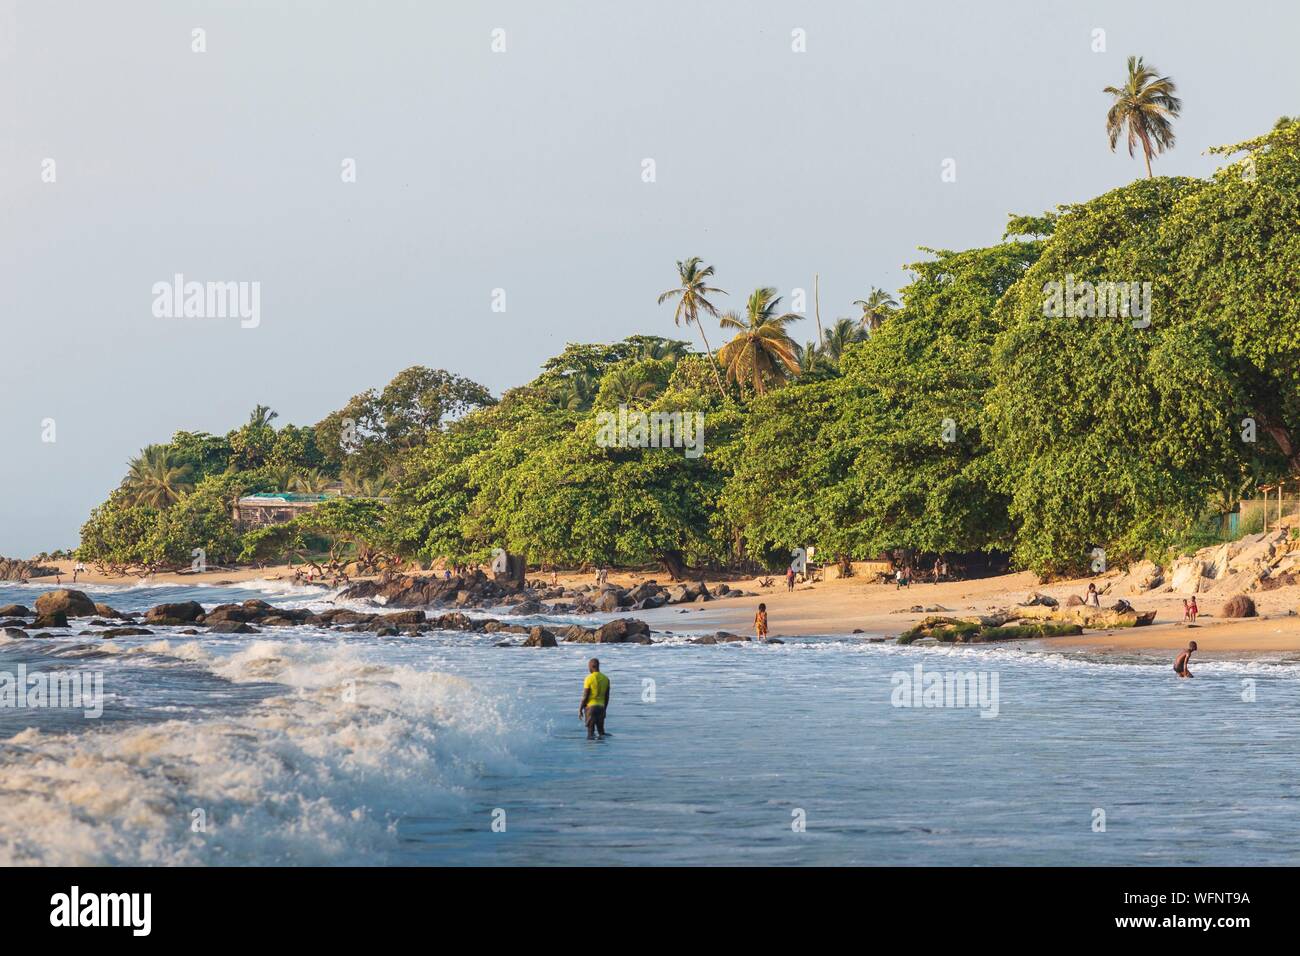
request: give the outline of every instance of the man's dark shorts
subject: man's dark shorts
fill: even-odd
[[[597,731],[602,737],[605,733],[604,727],[605,715],[605,706],[588,706],[586,712],[586,724],[589,735]]]

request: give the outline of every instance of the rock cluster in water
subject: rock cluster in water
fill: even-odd
[[[353,600],[378,600],[388,607],[448,607],[475,608],[511,606],[510,614],[525,615],[548,613],[574,614],[646,610],[672,604],[693,603],[746,594],[723,583],[710,588],[703,582],[662,585],[651,579],[628,589],[610,583],[566,588],[539,581],[526,582],[522,585],[492,579],[480,570],[447,578],[434,575],[393,577],[387,580],[362,581],[341,592],[341,598]]]
[[[379,636],[418,635],[437,630],[528,635],[522,646],[553,647],[560,641],[582,643],[652,643],[649,625],[635,618],[620,618],[593,629],[574,624],[551,630],[482,617],[472,618],[459,610],[431,616],[421,609],[369,613],[345,608],[335,608],[319,612],[302,609],[279,608],[259,599],[223,604],[206,611],[195,601],[158,604],[142,614],[118,611],[105,604],[97,604],[81,591],[61,589],[40,594],[33,609],[16,604],[0,607],[0,632],[10,639],[27,638],[29,629],[70,627],[69,618],[90,618],[88,626],[105,628],[99,631],[83,630],[81,635],[108,638],[153,634],[149,627],[183,627],[182,633],[198,634],[200,626],[208,633],[256,633],[263,627],[309,626],[375,634]]]

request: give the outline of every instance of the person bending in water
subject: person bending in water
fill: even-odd
[[[1181,678],[1190,678],[1194,676],[1188,669],[1188,665],[1191,654],[1197,650],[1197,642],[1191,641],[1186,649],[1180,653],[1174,664],[1174,672]]]
[[[765,603],[760,603],[758,607],[754,623],[756,631],[757,639],[761,641],[766,639],[768,634],[768,623],[767,612]]]
[[[600,671],[600,661],[594,657],[588,661],[589,673],[585,679],[582,700],[580,705],[579,716],[586,722],[588,739],[595,739],[596,733],[603,739],[606,735],[604,724],[610,695],[610,679]]]

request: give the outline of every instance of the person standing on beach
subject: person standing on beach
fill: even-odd
[[[1183,678],[1190,678],[1194,676],[1188,669],[1188,665],[1191,654],[1198,650],[1196,641],[1191,641],[1186,649],[1180,653],[1174,664],[1174,670],[1178,677]]]
[[[796,577],[796,573],[792,565],[788,567],[786,575],[787,589],[789,591],[793,591],[795,586]]]
[[[1095,583],[1090,583],[1088,587],[1088,591],[1084,599],[1084,604],[1087,606],[1099,607],[1099,595]]]
[[[604,724],[610,695],[610,679],[600,671],[599,659],[593,658],[588,661],[589,672],[584,681],[584,688],[579,711],[579,717],[585,721],[587,729],[587,739],[595,739],[596,733],[603,739],[606,735]]]
[[[765,603],[759,603],[754,623],[756,631],[757,639],[761,641],[766,639],[768,634],[768,623],[767,612]]]

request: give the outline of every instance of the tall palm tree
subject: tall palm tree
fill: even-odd
[[[269,406],[258,404],[249,416],[249,424],[257,428],[261,428],[268,427],[273,419],[278,418],[278,413],[272,410]]]
[[[1127,126],[1127,147],[1132,158],[1136,144],[1141,144],[1145,159],[1148,178],[1152,177],[1151,156],[1173,147],[1175,140],[1171,119],[1180,115],[1182,101],[1175,95],[1176,86],[1169,77],[1160,77],[1155,67],[1147,68],[1141,57],[1130,56],[1127,61],[1128,79],[1123,87],[1108,86],[1102,91],[1113,96],[1114,101],[1107,115],[1107,130],[1110,147],[1113,153],[1122,130]]]
[[[747,299],[745,316],[730,312],[720,318],[722,328],[737,329],[737,335],[720,349],[719,357],[731,381],[751,383],[758,394],[765,394],[767,380],[783,382],[792,374],[799,374],[798,347],[786,330],[788,324],[802,317],[794,313],[778,314],[779,297],[774,288],[758,288]]]
[[[878,329],[891,314],[899,308],[899,304],[890,294],[879,288],[873,286],[866,300],[855,300],[853,304],[861,306],[862,312],[859,321],[861,327],[870,333]]]
[[[676,262],[680,285],[661,294],[657,301],[660,305],[672,298],[678,298],[673,319],[679,326],[684,319],[688,326],[694,324],[699,331],[712,367],[719,394],[725,398],[725,393],[715,358],[698,317],[701,311],[715,318],[719,315],[718,310],[706,296],[714,294],[728,294],[723,290],[709,286],[707,282],[714,274],[714,267],[703,265],[699,256]]]
[[[173,504],[180,496],[191,488],[191,465],[176,461],[166,445],[147,445],[139,455],[128,463],[129,469],[123,484],[135,503],[161,509]]]
[[[827,359],[837,365],[849,345],[863,341],[867,338],[867,333],[857,322],[849,318],[838,318],[825,334],[825,340],[823,351]]]

